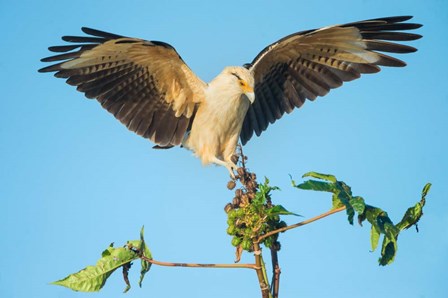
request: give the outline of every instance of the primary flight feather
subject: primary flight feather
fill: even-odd
[[[408,53],[417,51],[413,47],[397,43],[419,39],[421,35],[402,31],[420,28],[421,24],[405,23],[413,17],[401,16],[375,19],[299,32],[287,36],[268,46],[259,53],[252,62],[244,65],[227,67],[209,83],[204,82],[194,74],[171,45],[157,41],[150,41],[122,36],[88,28],[81,28],[88,36],[63,36],[63,40],[74,45],[52,46],[49,50],[60,54],[42,59],[43,62],[58,62],[39,70],[39,72],[55,72],[56,77],[67,78],[67,83],[75,86],[89,98],[96,98],[101,105],[131,130],[155,143],[159,149],[181,145],[189,149],[206,164],[214,163],[225,166],[233,177],[237,167],[232,161],[239,138],[244,146],[255,133],[258,137],[270,124],[304,103],[306,99],[313,100],[348,81],[359,78],[363,73],[375,73],[380,71],[380,66],[405,67],[404,62],[383,53]]]

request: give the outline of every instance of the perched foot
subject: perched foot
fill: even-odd
[[[235,170],[236,172],[238,168],[238,167],[236,164],[231,161],[224,161],[220,159],[216,158],[213,161],[213,163],[226,167],[230,174],[230,176],[232,180],[236,180]]]

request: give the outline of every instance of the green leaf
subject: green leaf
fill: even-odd
[[[422,191],[422,199],[426,199],[425,198],[430,189],[432,185],[431,183],[427,183],[424,187]]]
[[[365,207],[365,203],[363,198],[358,196],[356,196],[349,200],[349,202],[350,204],[357,213],[360,214],[364,213]]]
[[[53,282],[52,284],[63,286],[71,289],[75,291],[90,292],[99,291],[104,285],[108,277],[118,268],[138,258],[138,255],[133,251],[123,247],[116,248],[110,247],[104,251],[101,259],[99,259],[95,266],[88,266],[76,273],[70,275],[60,280]]]
[[[421,200],[412,207],[408,208],[404,215],[402,219],[396,226],[399,230],[407,229],[414,225],[415,225],[417,229],[417,224],[423,214],[423,207],[425,204],[426,200],[426,196],[430,189],[431,185],[430,183],[427,183],[424,187],[422,191],[422,196]]]
[[[102,257],[105,257],[111,254],[111,253],[114,249],[113,247],[114,243],[112,242],[107,249],[105,249],[102,253]]]
[[[338,194],[333,194],[332,199],[332,209],[336,209],[342,207],[346,206],[345,205],[338,197]]]
[[[144,240],[144,226],[142,226],[142,228],[140,232],[140,237],[142,245],[140,250],[145,257],[152,260],[152,256],[151,252],[146,244]],[[139,285],[141,288],[145,274],[149,271],[152,264],[148,262],[143,259],[141,259],[141,269],[140,274]]]
[[[335,176],[331,175],[314,172],[309,172],[305,174],[301,177],[303,178],[307,177],[311,177],[327,181],[335,183],[337,180]]]
[[[305,190],[321,191],[328,192],[334,192],[335,188],[334,184],[332,184],[325,182],[313,180],[309,180],[297,185],[293,184],[294,187]]]
[[[354,209],[349,205],[347,206],[346,207],[346,212],[348,216],[348,220],[351,225],[353,225],[353,221],[355,213]]]
[[[395,239],[391,239],[387,237],[384,237],[381,254],[381,256],[379,260],[379,265],[383,266],[391,264],[394,260],[396,254],[397,248],[396,240]]]
[[[380,236],[380,232],[376,226],[377,225],[372,225],[371,228],[371,244],[372,252],[375,251],[378,245]]]
[[[285,209],[282,205],[276,205],[266,211],[267,214],[271,216],[274,215],[290,215],[301,216],[297,214],[289,211]]]

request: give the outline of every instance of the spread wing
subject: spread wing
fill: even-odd
[[[375,19],[295,33],[284,38],[268,46],[258,54],[251,64],[244,65],[253,72],[255,79],[255,101],[251,106],[245,118],[241,134],[241,140],[244,145],[252,137],[254,132],[258,136],[272,123],[281,118],[285,112],[290,113],[296,107],[302,106],[306,99],[313,100],[320,96],[326,95],[331,89],[339,87],[345,82],[359,78],[362,73],[375,73],[380,71],[380,66],[389,66],[396,67],[405,66],[404,62],[379,52],[400,53],[416,52],[415,48],[397,43],[393,41],[407,41],[419,39],[421,35],[403,32],[400,31],[420,28],[421,24],[403,23],[413,17],[404,16]]]
[[[180,144],[194,116],[198,104],[204,100],[204,89],[207,85],[197,77],[187,66],[172,46],[166,43],[126,37],[87,28],[82,28],[83,32],[89,35],[84,37],[70,36],[63,36],[63,40],[74,44],[50,47],[49,50],[60,54],[42,59],[43,62],[57,62],[57,63],[39,70],[39,72],[55,72],[56,77],[67,78],[67,83],[76,86],[78,91],[84,92],[87,98],[96,98],[106,110],[110,112],[129,129],[163,147],[168,147]]]

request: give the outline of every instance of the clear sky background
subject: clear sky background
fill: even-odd
[[[124,35],[168,42],[174,46],[193,70],[205,81],[209,81],[226,66],[250,62],[263,47],[290,33],[335,24],[393,15],[415,15],[414,21],[425,25],[415,33],[425,35],[423,39],[409,43],[420,50],[416,53],[399,56],[409,64],[403,69],[388,69],[350,83],[286,116],[245,147],[250,169],[283,189],[273,197],[276,202],[308,218],[328,210],[331,204],[330,195],[293,190],[290,186],[289,173],[297,180],[308,171],[331,173],[352,186],[354,194],[363,196],[368,203],[386,209],[393,220],[398,221],[406,209],[419,200],[422,187],[429,181],[433,184],[417,234],[413,228],[401,234],[396,262],[388,267],[377,266],[378,252],[370,253],[369,227],[350,226],[342,213],[282,235],[280,297],[448,297],[447,273],[448,257],[447,167],[448,94],[447,90],[448,4],[445,0],[409,1],[374,0],[352,1],[124,1],[0,1],[0,23],[3,30],[0,45],[0,81],[2,109],[0,120],[0,239],[1,248],[0,297],[10,298],[35,297],[121,297],[124,286],[120,272],[115,273],[99,294],[78,293],[48,284],[95,262],[111,241],[121,246],[126,240],[137,239],[142,225],[146,227],[146,238],[156,260],[177,262],[233,263],[234,249],[226,232],[226,217],[222,207],[234,197],[226,187],[228,173],[223,167],[203,167],[189,151],[178,148],[162,151],[152,150],[148,141],[130,132],[94,101],[89,100],[59,79],[36,71],[45,65],[38,60],[49,55],[48,46],[62,44],[59,36],[80,34],[80,26],[87,26]],[[137,285],[139,264],[135,264],[130,276],[133,287],[126,297],[260,297],[255,273],[249,270],[152,268],[140,290]],[[245,253],[242,262],[253,262],[253,256]],[[289,218],[288,223],[297,222],[298,218]]]

